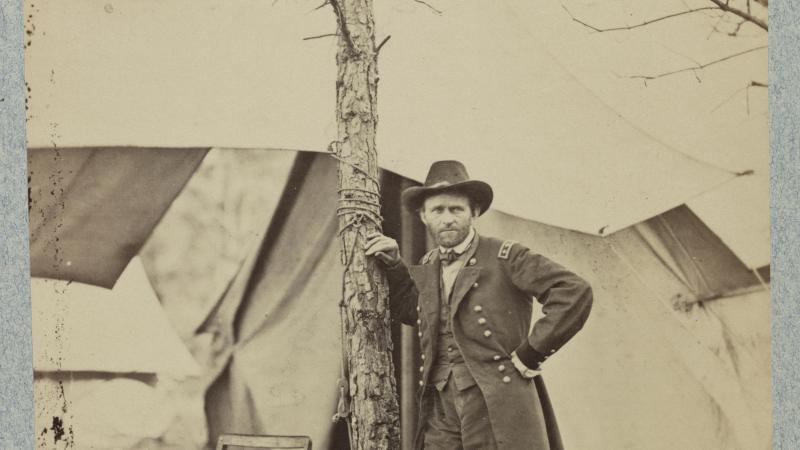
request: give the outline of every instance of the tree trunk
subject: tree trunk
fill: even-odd
[[[330,152],[339,160],[339,201],[338,208],[342,261],[345,267],[343,279],[342,317],[345,384],[343,388],[344,403],[340,407],[339,416],[348,416],[351,446],[354,450],[371,449],[391,450],[399,449],[399,412],[391,353],[392,349],[387,283],[385,276],[374,260],[365,258],[363,247],[367,233],[381,230],[379,183],[375,135],[377,123],[377,49],[375,44],[372,0],[330,0],[339,24],[337,60],[337,105],[338,141],[331,144]]]

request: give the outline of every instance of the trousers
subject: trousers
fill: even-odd
[[[486,404],[482,393],[476,384],[460,392],[456,386],[451,375],[444,389],[435,391],[434,395],[433,410],[424,431],[424,450],[497,450]]]

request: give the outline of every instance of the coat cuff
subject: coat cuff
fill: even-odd
[[[546,359],[545,355],[534,349],[526,340],[515,351],[521,362],[530,369],[536,370],[540,370],[540,366]]]

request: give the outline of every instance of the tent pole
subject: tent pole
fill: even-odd
[[[401,387],[400,391],[401,411],[401,450],[412,450],[417,422],[417,406],[416,391],[419,375],[417,368],[419,364],[419,345],[414,335],[415,331],[412,326],[401,325]],[[407,263],[416,262],[424,255],[426,249],[425,240],[425,232],[421,223],[414,216],[399,205],[399,194],[398,196],[398,206],[400,210],[400,250]],[[400,191],[417,184],[405,178],[401,178]]]

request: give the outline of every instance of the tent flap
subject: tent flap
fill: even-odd
[[[57,149],[29,149],[28,164],[29,168],[31,276],[79,281],[110,288],[140,248],[173,200],[202,160],[208,149],[171,149],[141,148],[134,151],[127,148],[91,148]]]

